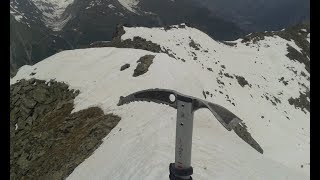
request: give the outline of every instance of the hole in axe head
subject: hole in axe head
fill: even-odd
[[[170,94],[169,98],[171,102],[175,102],[176,98],[174,94]]]

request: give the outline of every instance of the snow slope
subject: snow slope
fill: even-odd
[[[269,37],[255,44],[245,45],[238,40],[236,46],[229,46],[213,40],[208,36],[197,29],[186,27],[167,30],[160,28],[125,28],[126,33],[121,38],[125,39],[140,36],[159,44],[170,52],[173,58],[163,53],[154,53],[143,50],[111,48],[95,48],[64,51],[54,55],[32,66],[22,66],[16,76],[11,79],[11,84],[22,78],[28,79],[33,77],[46,80],[54,79],[68,83],[71,88],[80,89],[80,94],[76,97],[74,112],[93,106],[99,106],[107,113],[113,112],[122,118],[118,125],[105,137],[102,145],[87,159],[75,169],[67,179],[168,179],[168,166],[174,159],[175,122],[176,112],[173,108],[163,105],[144,102],[132,103],[117,107],[119,97],[141,90],[149,88],[164,88],[176,90],[182,93],[211,101],[221,105],[232,111],[245,122],[251,134],[264,150],[262,156],[240,139],[235,133],[226,131],[214,117],[209,110],[204,109],[196,111],[194,119],[192,162],[194,169],[193,179],[309,179],[310,161],[310,115],[308,111],[303,111],[287,103],[290,97],[296,98],[310,87],[309,81],[306,77],[295,75],[292,70],[309,75],[303,64],[291,60],[285,56],[287,52],[286,43],[295,45],[279,37]],[[147,73],[137,77],[131,77],[140,57],[147,54],[155,54],[155,58]],[[243,77],[249,84],[242,87],[236,77]],[[128,69],[120,72],[120,67],[128,62],[132,66]],[[289,82],[286,86],[278,80],[282,77]],[[190,45],[191,39],[197,44],[199,50]],[[208,93],[204,98],[203,91]],[[31,76],[32,71],[37,74]]]

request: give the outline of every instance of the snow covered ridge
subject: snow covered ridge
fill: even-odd
[[[307,106],[294,105],[296,101],[306,99],[307,105],[311,100],[307,96],[310,86],[309,77],[311,77],[304,64],[288,57],[287,43],[299,52],[299,48],[294,41],[288,41],[278,36],[266,37],[256,43],[242,43],[241,39],[231,42],[232,46],[214,40],[204,33],[191,27],[181,25],[168,29],[162,28],[124,27],[125,32],[121,37],[122,41],[138,36],[159,45],[165,53],[157,53],[144,50],[112,47],[83,49],[60,52],[32,66],[22,66],[16,76],[10,80],[11,84],[22,78],[30,79],[32,77],[49,81],[51,79],[68,83],[72,89],[80,89],[80,94],[76,97],[74,112],[93,106],[99,106],[107,113],[118,114],[122,119],[115,130],[111,131],[102,144],[93,154],[75,169],[68,179],[168,179],[168,166],[174,159],[175,121],[176,117],[175,110],[168,106],[153,103],[137,102],[122,106],[117,106],[120,97],[143,89],[156,88],[170,89],[219,104],[230,110],[243,120],[248,127],[248,130],[265,151],[263,155],[256,152],[232,132],[227,132],[211,114],[208,110],[200,110],[195,113],[193,138],[192,163],[194,170],[193,179],[308,179],[310,175],[310,114]],[[156,56],[145,74],[133,78],[138,59],[148,54]],[[129,68],[122,71],[119,69],[126,64],[130,64]],[[117,131],[121,127],[121,132]]]
[[[297,42],[301,44],[296,38],[287,40],[276,35],[259,37],[251,42],[251,39],[242,39],[232,42],[223,43],[212,40],[209,36],[196,29],[183,25],[173,26],[169,29],[163,28],[128,28],[124,27],[125,32],[121,37],[122,40],[131,39],[138,36],[161,46],[162,51],[166,52],[171,56],[178,60],[187,61],[192,61],[200,66],[204,69],[208,69],[214,72],[219,72],[219,77],[216,79],[221,86],[225,86],[222,79],[228,79],[233,72],[234,77],[239,76],[234,72],[238,72],[242,76],[246,75],[247,67],[262,66],[254,71],[245,79],[251,79],[257,83],[258,88],[260,88],[259,82],[267,81],[269,85],[268,94],[272,93],[274,98],[266,97],[274,105],[280,103],[279,96],[282,96],[282,92],[274,90],[271,85],[277,81],[290,88],[296,87],[297,92],[301,94],[309,94],[309,75],[310,63],[309,54],[303,51],[309,51],[309,44],[306,39],[307,46],[297,46]],[[279,68],[273,68],[277,59],[287,59],[288,61],[279,62],[284,71],[279,71]],[[235,69],[235,63],[241,64],[242,69],[239,68]],[[308,111],[309,107],[301,108],[304,112]],[[240,56],[245,51],[246,56]],[[298,65],[292,68],[292,63]],[[224,44],[232,44],[232,46],[227,46]],[[298,53],[299,57],[292,55]],[[266,94],[261,94],[261,96],[266,96]],[[284,58],[285,55],[290,58]],[[270,77],[270,73],[274,74]]]

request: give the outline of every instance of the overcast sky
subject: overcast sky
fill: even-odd
[[[252,30],[275,30],[295,24],[310,18],[310,0],[193,0],[209,8],[214,15],[218,15],[226,19],[231,20],[243,28],[246,28]]]

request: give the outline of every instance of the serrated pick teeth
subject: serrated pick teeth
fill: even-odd
[[[126,104],[128,104],[132,102],[156,102],[154,103],[169,105],[170,107],[170,104],[162,101],[157,100],[153,100],[145,98],[137,98],[133,97],[130,95],[125,97],[121,96],[119,101],[117,105],[120,106]]]

